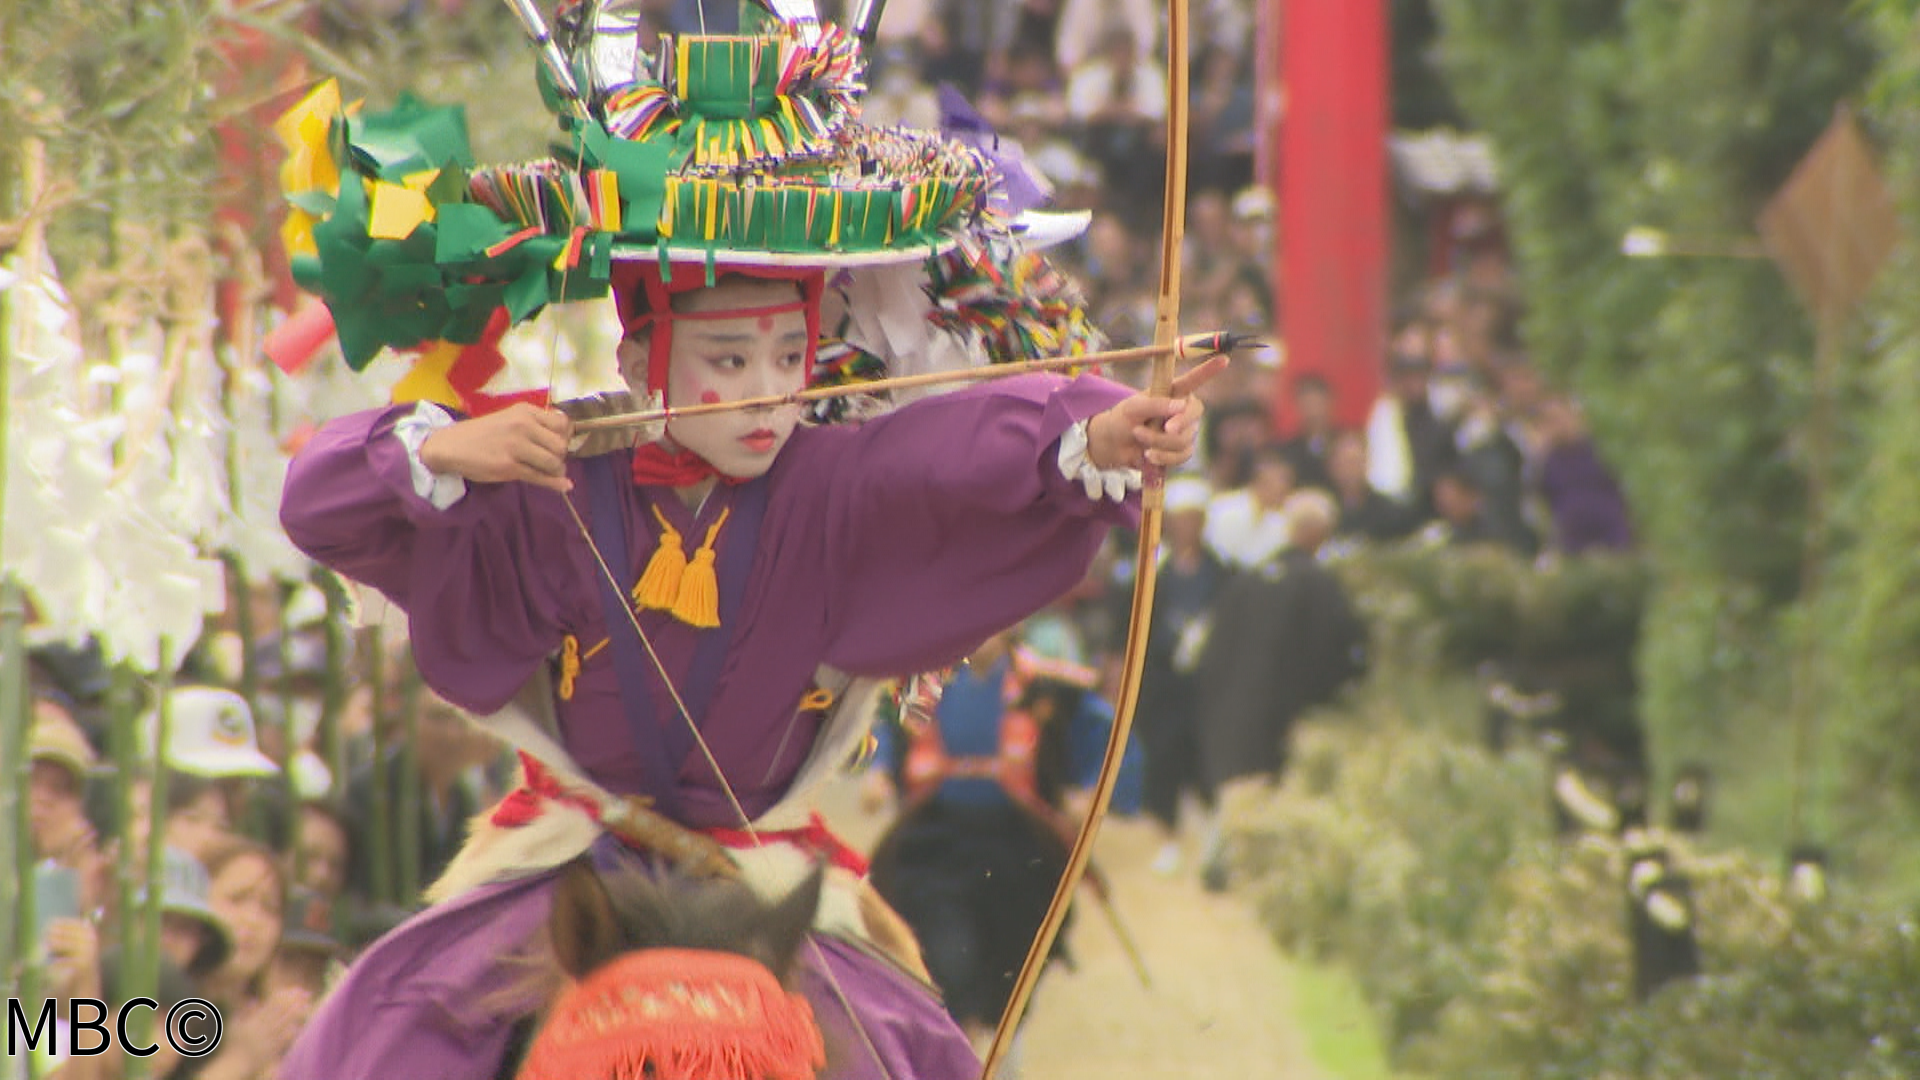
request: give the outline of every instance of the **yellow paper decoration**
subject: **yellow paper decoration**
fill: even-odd
[[[337,80],[326,80],[275,122],[274,129],[289,154],[281,169],[282,190],[289,195],[318,191],[333,195],[337,192],[340,174],[338,164],[332,157],[329,140],[332,121],[343,112]],[[318,252],[311,234],[317,220],[304,211],[292,209],[282,228],[282,242],[290,256],[310,256]]]
[[[456,411],[464,406],[450,382],[450,372],[465,347],[451,342],[439,342],[422,352],[407,375],[396,383],[392,392],[392,404],[411,404],[423,400],[430,401]]]
[[[420,224],[434,219],[436,211],[423,192],[412,187],[377,181],[372,188],[368,233],[372,238],[398,240],[408,238]]]

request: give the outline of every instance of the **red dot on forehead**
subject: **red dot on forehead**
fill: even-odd
[[[704,404],[712,404],[719,403],[721,399],[719,394],[715,391],[709,389],[704,391],[700,395],[700,401]]]
[[[774,318],[770,315],[763,315],[758,318],[757,324],[758,328],[761,332],[771,332],[774,327]]]

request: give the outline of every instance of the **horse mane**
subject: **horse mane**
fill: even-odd
[[[751,958],[768,968],[784,984],[788,984],[819,907],[824,883],[824,868],[818,868],[786,897],[769,905],[743,883],[731,879],[699,878],[675,872],[652,875],[632,867],[600,872],[584,857],[569,865],[558,881],[548,926],[555,957],[564,972],[577,981],[621,955],[639,950],[669,948],[731,952]]]

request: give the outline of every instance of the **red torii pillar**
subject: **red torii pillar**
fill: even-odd
[[[1387,150],[1390,78],[1387,0],[1268,0],[1267,26],[1278,29],[1278,71],[1285,107],[1271,112],[1264,142],[1277,160],[1266,162],[1277,201],[1275,297],[1287,359],[1284,376],[1276,382],[1274,415],[1291,425],[1290,388],[1294,378],[1317,373],[1333,388],[1338,424],[1361,426],[1379,392],[1386,345],[1386,301],[1389,222]]]

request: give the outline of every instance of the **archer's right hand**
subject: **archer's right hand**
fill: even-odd
[[[489,483],[522,481],[563,493],[572,491],[572,481],[566,476],[566,459],[573,423],[564,413],[520,402],[501,411],[455,423],[432,432],[420,446],[421,463],[437,475],[456,475],[470,481]]]

